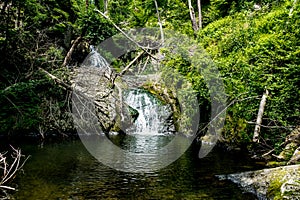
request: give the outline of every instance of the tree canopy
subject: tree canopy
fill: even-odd
[[[187,35],[192,38],[207,51],[217,66],[222,75],[229,101],[236,101],[228,110],[223,135],[225,141],[235,143],[250,143],[252,136],[260,99],[265,90],[270,91],[263,119],[262,136],[268,144],[273,145],[281,143],[291,127],[298,125],[300,121],[300,79],[299,54],[300,50],[299,39],[300,5],[298,1],[284,0],[265,0],[255,1],[233,0],[190,1],[197,16],[201,11],[201,18],[202,28],[195,32],[192,26],[188,1],[176,0],[167,0],[157,1],[158,11],[153,0],[106,0],[102,1],[82,0],[48,0],[44,1],[30,0],[6,0],[0,4],[1,8],[0,35],[0,105],[0,134],[22,134],[32,132],[67,132],[73,129],[69,111],[70,107],[70,92],[56,84],[42,73],[40,69],[45,69],[67,83],[69,82],[73,66],[79,65],[90,51],[89,46],[98,44],[118,32],[111,22],[125,30],[135,27],[159,27],[157,13],[159,12],[163,30],[174,30]],[[190,80],[197,91],[201,106],[207,107],[209,96],[206,92],[203,78],[190,67],[191,63],[186,62],[177,55],[167,53],[166,66],[176,69]],[[68,67],[63,64],[65,59],[77,39],[78,43],[67,63]],[[109,20],[95,12],[96,7],[108,16]],[[120,65],[128,63],[128,57],[120,60]],[[202,9],[197,9],[200,1]]]

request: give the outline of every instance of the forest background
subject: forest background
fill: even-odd
[[[257,148],[281,150],[286,137],[300,122],[300,39],[300,3],[296,0],[264,0],[256,1],[234,0],[185,0],[106,0],[102,1],[80,0],[5,0],[0,3],[0,56],[0,135],[10,137],[34,134],[43,139],[54,135],[64,137],[75,131],[70,110],[70,92],[64,88],[44,73],[43,69],[69,84],[73,67],[80,65],[90,51],[89,45],[96,45],[119,32],[112,23],[124,30],[139,27],[161,27],[165,30],[175,30],[192,38],[209,53],[222,75],[229,104],[233,102],[228,108],[221,141],[236,146],[245,146],[250,149]],[[210,100],[201,75],[191,67],[190,63],[173,54],[167,54],[166,66],[174,68],[187,78],[198,93],[200,107],[207,107]],[[263,115],[259,140],[259,147],[253,145],[253,135],[259,106],[262,95],[268,90],[267,101]],[[118,65],[124,66],[135,57],[125,56],[118,60]],[[109,20],[94,10],[99,10],[111,19]],[[159,21],[157,13],[161,16]]]

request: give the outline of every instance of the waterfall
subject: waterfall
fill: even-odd
[[[130,89],[125,96],[125,101],[127,105],[134,109],[138,112],[138,116],[135,121],[133,125],[125,131],[129,134],[148,135],[161,135],[169,133],[174,132],[174,126],[171,119],[170,119],[172,114],[171,110],[170,105],[163,105],[163,103],[148,92],[144,90],[140,89]]]
[[[126,133],[134,135],[164,135],[175,132],[175,127],[173,122],[171,105],[167,104],[165,105],[164,103],[144,89],[127,89],[122,93],[122,88],[117,90],[121,91],[118,95],[119,99],[123,99],[124,103],[128,105],[129,112],[133,110],[135,113],[136,118],[131,126],[125,130]],[[100,69],[101,72],[107,73],[107,75],[110,75],[112,71],[109,64],[93,46],[90,46],[91,51],[90,53],[83,63],[82,66],[91,68],[95,70]],[[133,82],[144,82],[144,77],[138,76],[127,76],[123,78],[123,84],[127,84]],[[89,82],[93,86],[98,87],[98,79],[90,75],[86,77],[89,78],[93,77]],[[83,79],[87,79],[86,78],[85,74],[82,74]],[[105,90],[105,86],[97,90]],[[113,111],[108,109],[108,112],[113,113]],[[103,107],[107,106],[105,104]]]
[[[91,51],[87,57],[82,64],[83,66],[94,67],[102,69],[105,69],[111,71],[110,66],[106,60],[106,59],[101,56],[101,55],[93,45],[91,45],[90,48]]]

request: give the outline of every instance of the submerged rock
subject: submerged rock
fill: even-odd
[[[260,170],[226,175],[222,175],[216,176],[222,180],[229,180],[237,184],[244,190],[251,193],[255,194],[259,199],[266,200],[276,199],[295,200],[300,199],[300,165],[290,165],[292,166],[287,166]]]

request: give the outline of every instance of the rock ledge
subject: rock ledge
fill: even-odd
[[[222,180],[229,180],[237,184],[244,190],[247,192],[253,193],[260,199],[264,200],[275,199],[296,200],[300,200],[300,165],[289,165],[291,166],[286,166],[268,169],[259,170],[233,174],[225,175],[218,175],[217,177]]]

